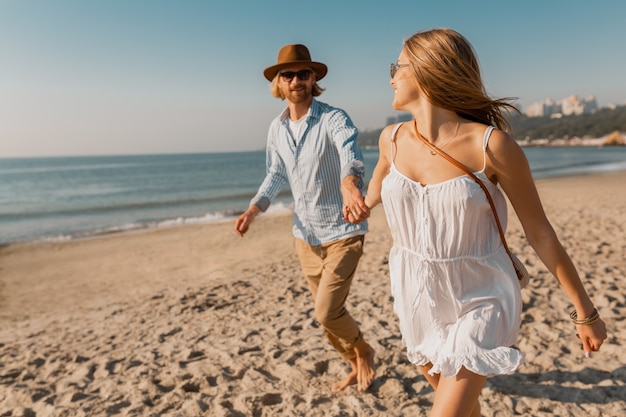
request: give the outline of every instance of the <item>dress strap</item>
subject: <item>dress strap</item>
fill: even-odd
[[[481,171],[479,172],[484,172],[486,168],[486,163],[487,161],[486,156],[486,152],[491,133],[495,129],[494,126],[488,126],[485,132],[483,140],[483,148],[482,146],[483,154],[483,167]]]
[[[392,131],[390,140],[391,152],[392,164],[395,159],[394,150],[394,146],[396,138],[397,133],[403,122],[398,122],[394,127]]]
[[[391,141],[394,142],[396,138],[397,132],[403,123],[404,122],[398,122],[394,127],[391,136]]]

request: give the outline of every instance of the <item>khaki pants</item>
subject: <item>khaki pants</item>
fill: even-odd
[[[355,358],[354,346],[362,337],[361,333],[357,324],[345,308],[345,304],[353,277],[363,250],[364,235],[360,235],[316,246],[310,245],[301,239],[296,239],[296,250],[305,276],[307,280],[315,302],[315,318],[322,326],[325,334],[333,346],[345,360],[350,360]]]

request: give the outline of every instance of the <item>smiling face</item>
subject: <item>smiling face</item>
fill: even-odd
[[[406,51],[403,49],[398,58],[397,63],[397,69],[394,76],[390,81],[390,83],[393,88],[394,96],[392,104],[392,107],[397,110],[407,110],[407,105],[420,97],[420,90],[415,77],[412,72],[412,68],[409,61]]]
[[[305,65],[294,65],[282,69],[279,73],[278,85],[285,100],[295,104],[305,103],[308,101],[312,100],[313,95],[312,93],[315,82],[315,73],[310,68]],[[304,80],[297,76],[293,76],[290,81],[287,77],[282,76],[279,74],[290,73],[296,73],[305,70],[310,71],[308,79]]]

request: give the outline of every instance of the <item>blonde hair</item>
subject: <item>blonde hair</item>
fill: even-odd
[[[510,124],[503,112],[520,112],[512,103],[513,98],[504,98],[494,99],[489,97],[482,81],[478,60],[471,44],[459,33],[451,29],[440,28],[418,32],[404,41],[404,48],[409,59],[410,65],[420,87],[430,102],[434,105],[452,111],[467,119],[490,125],[494,125],[503,131],[511,128]]]
[[[280,73],[278,72],[272,81],[269,88],[273,96],[282,100],[286,99],[279,85],[279,81]],[[315,97],[320,96],[325,89],[320,86],[316,81],[312,88],[312,95]],[[314,70],[312,74],[315,74]]]

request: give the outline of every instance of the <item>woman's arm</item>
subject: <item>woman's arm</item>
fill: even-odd
[[[582,283],[574,265],[559,240],[545,213],[536,188],[527,159],[523,151],[511,137],[502,131],[496,130],[492,134],[487,152],[488,158],[487,175],[499,182],[510,201],[520,221],[528,241],[547,268],[557,279],[571,301],[575,308],[579,319],[587,318],[593,314],[594,306]],[[590,325],[577,325],[577,332],[583,343],[583,348],[587,354],[598,349],[606,337],[606,329],[603,321],[599,320]]]
[[[379,139],[379,157],[371,179],[369,183],[365,199],[366,205],[371,209],[382,202],[381,199],[381,194],[382,180],[388,175],[391,164],[391,133],[393,129],[393,126],[387,126],[381,133]]]

